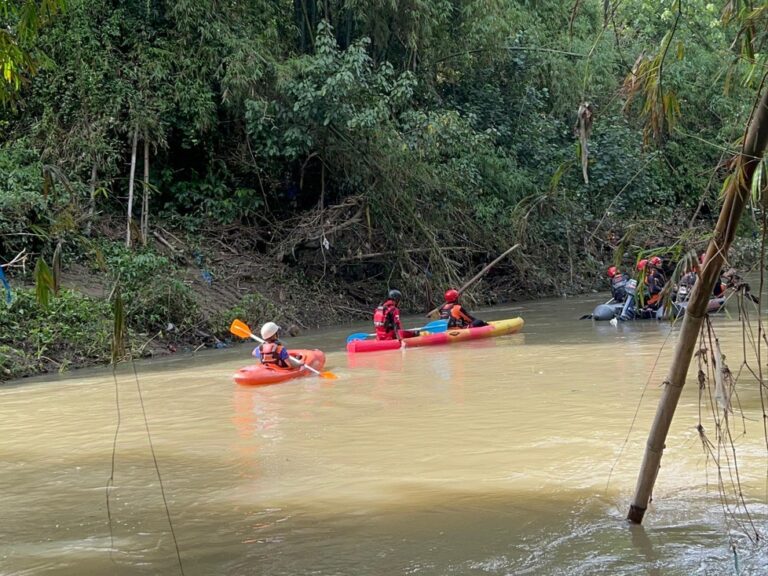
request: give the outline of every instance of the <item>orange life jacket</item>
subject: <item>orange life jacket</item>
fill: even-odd
[[[284,345],[276,341],[274,342],[265,342],[259,346],[260,356],[262,364],[271,364],[283,368],[288,368],[289,364],[284,360],[280,358],[284,349]]]
[[[448,329],[457,328],[464,328],[470,325],[473,320],[474,319],[464,313],[461,305],[457,303],[446,303],[439,309],[440,318],[448,320]]]

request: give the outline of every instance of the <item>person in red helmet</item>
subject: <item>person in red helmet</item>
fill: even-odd
[[[439,310],[440,318],[448,321],[448,329],[463,328],[470,328],[487,326],[487,323],[471,315],[458,301],[460,296],[458,291],[454,289],[450,289],[445,292],[445,302]]]
[[[611,283],[611,292],[613,300],[617,303],[624,302],[626,295],[626,291],[625,289],[628,279],[616,266],[610,266],[607,271],[607,275]]]
[[[638,313],[642,317],[653,316],[661,304],[661,298],[663,289],[666,283],[666,279],[662,270],[662,260],[658,256],[654,256],[648,259],[644,259],[638,262],[638,270],[642,272],[643,284],[647,295],[643,307]]]
[[[400,318],[399,303],[401,299],[402,295],[399,290],[393,289],[388,292],[387,298],[375,309],[373,318],[376,335],[377,340],[400,340],[420,335],[418,330],[403,330]]]

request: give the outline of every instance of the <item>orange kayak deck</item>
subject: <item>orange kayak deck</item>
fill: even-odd
[[[241,385],[262,385],[279,383],[297,378],[314,375],[311,371],[301,368],[281,368],[273,365],[255,364],[237,370],[233,376],[234,381]],[[325,364],[325,354],[319,349],[310,350],[297,349],[288,351],[291,356],[305,360],[306,364],[321,372]]]

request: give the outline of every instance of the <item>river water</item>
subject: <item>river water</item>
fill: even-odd
[[[322,347],[328,354],[327,368],[340,376],[336,381],[307,378],[269,387],[235,386],[230,374],[250,360],[248,346],[152,362],[121,366],[115,378],[109,370],[73,372],[64,378],[21,382],[0,389],[0,575],[181,574],[252,575],[615,575],[764,574],[768,563],[767,549],[747,537],[754,532],[743,509],[730,516],[719,491],[717,469],[703,451],[696,428],[699,421],[698,389],[693,370],[673,423],[654,494],[642,528],[625,523],[645,444],[678,328],[651,320],[614,327],[576,319],[599,302],[596,298],[540,301],[484,311],[487,320],[523,315],[527,323],[521,334],[460,345],[348,356],[342,351],[345,335],[368,327],[359,325],[287,340],[291,347]],[[746,418],[732,418],[739,476],[751,519],[762,538],[767,516],[768,471],[760,398],[753,379],[741,378],[738,396]],[[742,356],[742,331],[734,310],[714,321],[730,366],[736,372]],[[702,424],[713,438],[712,418],[705,413]],[[722,471],[729,491],[734,469]],[[108,511],[106,486],[114,468]]]

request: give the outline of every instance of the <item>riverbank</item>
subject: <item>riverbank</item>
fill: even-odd
[[[163,229],[149,246],[128,252],[116,237],[75,247],[63,258],[59,292],[46,308],[37,301],[33,274],[9,270],[8,276],[13,290],[12,305],[0,307],[0,381],[112,362],[115,286],[119,283],[128,329],[127,356],[150,358],[191,352],[205,348],[222,348],[237,340],[227,330],[233,318],[241,318],[254,329],[270,319],[283,327],[285,336],[295,336],[317,328],[370,319],[372,309],[386,293],[387,287],[378,277],[352,281],[331,271],[318,275],[318,269],[280,262],[259,252],[221,239],[207,238],[191,248],[192,241],[179,233]],[[510,301],[509,292],[514,284],[514,263],[503,262],[465,296],[473,306],[485,306]],[[427,294],[417,294],[404,288],[403,311],[411,313],[424,312],[438,303]],[[520,291],[516,299],[531,295]]]
[[[255,329],[268,320],[283,326],[285,336],[295,336],[317,328],[370,319],[371,311],[384,296],[388,283],[377,274],[351,276],[333,266],[324,266],[315,252],[315,266],[305,254],[285,263],[255,249],[246,242],[234,241],[221,231],[202,238],[159,227],[148,246],[128,251],[119,239],[104,232],[99,240],[82,240],[64,250],[59,281],[61,290],[45,307],[38,302],[32,274],[9,270],[14,299],[10,306],[0,306],[0,381],[111,363],[115,320],[114,305],[115,288],[119,283],[128,332],[125,356],[149,358],[229,346],[235,339],[227,328],[238,317]],[[469,308],[477,308],[555,295],[577,295],[607,289],[603,272],[605,265],[594,253],[577,264],[538,263],[522,248],[500,262],[463,296]],[[418,314],[437,306],[444,287],[435,285],[426,277],[396,286],[404,291],[403,312]],[[737,260],[748,261],[755,242],[744,239],[733,253]],[[630,262],[635,256],[627,251],[624,258]],[[468,279],[477,269],[467,272]]]

